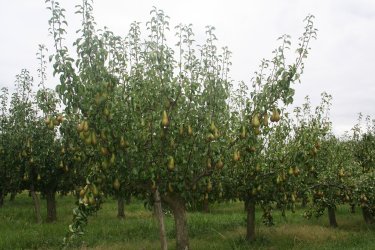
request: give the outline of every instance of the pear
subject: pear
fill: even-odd
[[[83,130],[83,122],[79,123],[77,126],[77,130],[78,132],[82,132]]]
[[[92,145],[97,145],[97,137],[95,132],[92,132],[91,135],[91,141]]]
[[[85,139],[84,132],[80,132],[79,134],[79,138],[82,140],[84,140]]]
[[[252,118],[252,125],[254,128],[258,128],[260,126],[259,115],[260,114],[255,114]]]
[[[218,169],[222,169],[224,165],[224,164],[220,158],[219,160],[216,164],[216,168]]]
[[[294,193],[291,194],[291,199],[293,203],[296,201],[296,197]]]
[[[107,160],[103,160],[101,166],[102,164],[103,169],[107,169],[109,165],[109,164]]]
[[[240,137],[241,139],[245,139],[246,137],[246,130],[245,126],[241,126],[241,130]]]
[[[277,184],[281,183],[283,181],[281,176],[279,175],[278,174],[276,181]]]
[[[169,121],[168,116],[166,111],[164,109],[162,116],[162,125],[163,127],[167,127],[169,125]]]
[[[93,195],[90,195],[88,199],[88,204],[93,206],[94,205],[96,204],[96,201]]]
[[[259,164],[256,164],[255,170],[256,172],[260,172],[261,168]]]
[[[123,136],[121,136],[120,141],[120,146],[124,148],[125,147],[127,146],[127,143]]]
[[[188,135],[191,136],[193,135],[193,130],[191,126],[189,124],[188,127]]]
[[[60,114],[59,114],[56,119],[57,119],[57,120],[59,123],[63,122],[64,119],[62,115]]]
[[[107,155],[109,152],[107,148],[105,147],[101,147],[100,150],[102,155]]]
[[[259,127],[255,127],[254,130],[253,130],[255,135],[259,135],[261,132]]]
[[[207,161],[207,169],[211,169],[212,167],[211,158],[208,158]]]
[[[174,149],[176,146],[176,144],[173,138],[170,140],[170,147]]]
[[[88,136],[85,140],[86,145],[91,145],[92,141],[92,140],[91,136]]]
[[[271,122],[278,122],[280,119],[280,115],[278,109],[274,108],[273,111],[272,115],[271,116]]]
[[[107,118],[110,114],[110,112],[108,108],[106,108],[108,107],[104,108],[103,113]]]
[[[184,127],[182,123],[179,128],[179,133],[182,137],[184,134]]]
[[[171,155],[168,159],[168,169],[169,171],[173,171],[175,168],[175,164],[174,159]]]
[[[52,118],[51,121],[52,121],[54,126],[58,126],[59,125],[59,121],[55,118]]]
[[[219,138],[220,134],[217,128],[216,128],[214,132],[214,139],[215,139]]]
[[[168,183],[168,191],[171,193],[173,193],[174,190],[172,184],[170,183]]]
[[[345,175],[344,170],[345,169],[341,168],[340,167],[339,174],[338,173],[339,177],[344,177]]]
[[[84,189],[81,189],[79,192],[79,196],[82,198],[85,196],[86,192]]]
[[[293,170],[293,174],[294,176],[298,176],[300,172],[300,171],[298,167],[295,167]]]
[[[290,167],[288,173],[290,174],[288,175],[293,175],[294,174],[294,170],[293,167]]]
[[[51,117],[47,116],[44,121],[46,125],[49,125],[50,122],[50,118]]]
[[[215,133],[215,132],[217,129],[213,121],[212,121],[210,125],[210,132]]]
[[[211,192],[213,187],[212,186],[211,180],[208,180],[207,188],[207,192]]]
[[[53,129],[54,127],[54,125],[53,120],[50,120],[50,122],[48,126],[49,129]]]
[[[236,150],[235,150],[233,154],[233,160],[237,162],[238,161],[240,160],[240,152]]]
[[[266,112],[263,117],[263,125],[267,127],[268,125],[268,120],[269,116],[268,118],[268,113]]]
[[[86,132],[88,131],[89,127],[89,126],[87,121],[83,121],[83,131]]]
[[[116,178],[113,183],[113,188],[117,191],[119,191],[121,185],[119,180],[120,179]]]
[[[210,133],[206,136],[208,137],[206,138],[208,142],[212,141],[216,138],[215,137],[212,133]]]
[[[97,196],[99,193],[98,189],[94,183],[92,183],[90,187],[91,190],[94,196]]]
[[[110,164],[113,165],[115,164],[116,157],[114,153],[112,153],[110,160]]]
[[[87,195],[84,195],[83,200],[82,198],[82,202],[86,205],[90,204],[89,203],[89,199]]]

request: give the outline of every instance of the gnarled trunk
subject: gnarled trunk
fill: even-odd
[[[40,203],[39,198],[34,189],[34,187],[35,186],[31,185],[30,190],[30,194],[32,198],[34,203],[34,207],[36,218],[37,223],[41,223],[42,221],[41,213],[40,208]]]
[[[335,209],[334,207],[328,207],[328,212],[329,222],[331,227],[336,228],[338,225],[336,220]]]
[[[54,191],[49,191],[46,193],[47,211],[47,220],[45,220],[49,223],[53,222],[57,220],[56,200],[56,192]]]
[[[255,238],[255,203],[252,201],[248,201],[245,203],[247,206],[247,227],[246,240],[249,241],[253,241]]]
[[[164,219],[164,215],[162,210],[160,194],[157,188],[154,193],[154,213],[158,221],[159,231],[160,240],[161,246],[161,250],[167,250],[168,248],[166,235]]]
[[[176,195],[168,195],[162,198],[165,200],[171,209],[173,213],[174,217],[176,232],[176,250],[189,250],[189,241],[188,232],[187,221],[186,212],[185,201],[180,197]]]
[[[375,221],[373,215],[372,215],[367,207],[363,207],[362,210],[363,217],[366,223],[369,224],[373,224]]]
[[[124,198],[120,197],[119,196],[117,200],[118,202],[118,210],[117,217],[121,219],[125,219],[124,203]]]

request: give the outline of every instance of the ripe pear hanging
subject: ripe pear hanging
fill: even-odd
[[[169,119],[166,111],[164,109],[162,116],[162,125],[163,127],[167,127],[169,124]]]
[[[258,128],[260,125],[259,116],[260,115],[256,114],[252,117],[252,126],[256,128]]]

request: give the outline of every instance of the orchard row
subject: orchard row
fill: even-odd
[[[207,27],[205,44],[196,44],[191,25],[180,25],[175,28],[177,44],[171,47],[166,39],[169,29],[169,18],[161,11],[153,8],[145,37],[139,23],[133,23],[125,39],[107,30],[96,30],[90,1],[84,0],[76,11],[82,18],[82,25],[78,32],[79,36],[74,44],[77,53],[73,55],[63,43],[67,24],[63,9],[57,1],[46,0],[46,4],[51,12],[50,31],[55,43],[54,52],[49,58],[59,82],[55,90],[46,89],[47,50],[41,45],[38,54],[40,80],[37,91],[33,93],[34,80],[26,69],[17,76],[15,92],[10,96],[4,87],[1,94],[0,202],[7,195],[29,190],[35,202],[37,221],[41,221],[37,192],[46,196],[49,222],[57,219],[55,195],[73,192],[77,195],[77,208],[73,210],[74,220],[65,239],[66,245],[82,233],[88,216],[98,210],[106,196],[116,197],[123,211],[123,202],[133,196],[144,200],[153,207],[159,222],[162,249],[166,249],[166,244],[162,207],[170,209],[175,218],[177,249],[189,249],[186,210],[208,207],[210,203],[237,200],[244,201],[247,217],[247,240],[255,239],[255,206],[259,205],[263,212],[263,223],[273,225],[272,210],[294,210],[296,202],[302,202],[306,208],[305,217],[321,216],[327,209],[331,226],[337,226],[334,209],[340,204],[346,204],[354,211],[357,206],[361,208],[366,222],[372,222],[375,214],[375,127],[373,121],[359,122],[351,132],[339,138],[333,134],[328,115],[331,101],[329,94],[322,94],[322,102],[317,108],[312,108],[307,97],[303,106],[288,114],[285,108],[292,103],[294,94],[293,83],[298,82],[304,69],[303,61],[308,55],[310,42],[316,35],[312,16],[306,17],[303,35],[299,38],[294,61],[286,58],[286,52],[292,47],[290,37],[285,35],[280,38],[280,46],[273,52],[273,59],[262,61],[249,86],[242,82],[236,84],[229,78],[230,52],[226,47],[219,49],[213,27]]]

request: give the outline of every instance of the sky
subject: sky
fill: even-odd
[[[295,106],[301,105],[308,94],[314,106],[320,104],[320,93],[325,91],[333,96],[333,105],[330,113],[335,133],[339,134],[351,129],[356,122],[359,112],[375,117],[375,78],[373,74],[375,70],[375,0],[231,0],[191,0],[187,1],[171,0],[142,0],[132,1],[110,0],[94,0],[94,15],[98,28],[107,27],[118,35],[126,36],[131,22],[139,21],[144,25],[153,6],[163,10],[170,18],[171,29],[179,23],[193,24],[193,30],[198,41],[203,39],[206,24],[216,27],[215,33],[219,40],[219,46],[228,46],[232,54],[231,78],[235,81],[244,81],[249,83],[262,58],[271,58],[273,49],[278,45],[277,38],[284,34],[289,34],[292,38],[292,45],[296,46],[298,37],[302,34],[304,25],[303,20],[309,13],[315,15],[315,26],[318,30],[318,38],[311,43],[311,52],[305,63],[305,71],[301,79],[301,84],[296,84]],[[51,47],[52,39],[48,34],[48,20],[50,15],[43,0],[0,0],[0,87],[6,86],[13,90],[15,76],[24,68],[29,69],[37,81],[37,63],[36,54],[39,43]],[[75,31],[79,28],[80,17],[74,14],[75,6],[82,1],[60,0],[61,6],[67,10],[66,17],[69,24],[66,44],[71,45],[76,37]],[[58,80],[49,75],[48,86],[52,88],[56,85]]]

